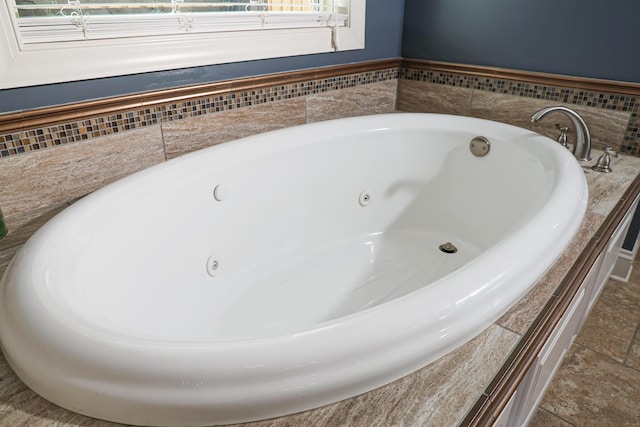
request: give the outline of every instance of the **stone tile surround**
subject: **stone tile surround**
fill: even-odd
[[[449,86],[428,81],[404,79],[400,78],[398,88],[398,110],[412,112],[433,112],[462,115],[494,120],[533,130],[555,139],[560,133],[556,126],[565,126],[569,128],[569,143],[574,133],[570,120],[561,114],[551,114],[537,124],[530,123],[530,116],[537,110],[550,105],[564,105],[574,110],[583,116],[590,129],[593,146],[600,149],[610,145],[621,153],[638,156],[638,135],[631,136],[629,123],[634,120],[632,112],[562,102],[533,97],[487,91],[480,88],[469,87]]]
[[[569,80],[565,85],[540,83],[534,76],[530,82],[514,79],[414,68],[409,65],[281,84],[266,87],[246,88],[198,98],[167,102],[162,104],[104,115],[96,114],[95,116],[42,127],[26,127],[18,130],[0,131],[0,159],[42,149],[116,134],[159,124],[166,125],[180,120],[204,116],[210,116],[229,111],[276,104],[282,101],[303,98],[315,103],[318,111],[329,112],[330,103],[321,108],[320,102],[346,89],[357,88],[362,92],[371,93],[370,83],[398,81],[398,111],[425,111],[469,115],[512,123],[519,126],[532,127],[528,122],[531,106],[538,108],[552,104],[565,104],[584,114],[590,127],[613,118],[614,122],[606,129],[615,129],[614,134],[599,142],[613,146],[625,154],[640,156],[640,125],[638,96],[611,91],[587,90],[576,87]],[[558,134],[554,124],[560,120],[545,120],[539,129],[549,128],[549,133]],[[338,111],[308,121],[313,121],[341,117]],[[497,109],[501,103],[505,106],[503,113],[510,113],[512,117],[501,117]],[[640,89],[632,84],[634,93],[640,94]],[[4,116],[0,113],[0,129]],[[622,87],[618,84],[614,88]]]
[[[94,135],[93,130],[78,131],[79,139],[57,140],[52,149],[46,144],[13,151],[0,159],[0,205],[9,223],[10,235],[0,242],[0,272],[23,240],[50,217],[78,198],[120,177],[184,153],[239,137],[292,125],[340,117],[396,111],[424,111],[434,107],[436,112],[447,112],[493,118],[511,123],[522,119],[520,109],[526,109],[525,122],[531,106],[548,105],[550,100],[509,93],[497,93],[479,87],[462,87],[406,78],[401,69],[379,80],[308,94],[242,104],[243,100],[224,111],[187,110],[169,114],[174,120],[136,121],[116,120],[117,131]],[[495,372],[535,315],[574,258],[568,255],[562,264],[549,272],[543,285],[525,298],[533,304],[519,304],[495,324],[459,351],[408,377],[401,379],[392,386],[315,411],[281,419],[278,425],[317,424],[326,419],[357,425],[374,425],[381,422],[375,407],[399,408],[390,412],[385,422],[410,425],[423,424],[455,425],[491,379],[478,376],[478,372]],[[2,377],[10,379],[18,391],[10,392],[26,403],[24,407],[2,412],[6,423],[24,422],[26,417],[35,423],[42,412],[48,414],[43,421],[54,419],[61,425],[112,425],[61,410],[37,397],[13,375],[1,358]],[[627,136],[619,128],[635,120],[632,112],[580,104],[580,112],[591,117],[588,121],[599,144],[614,144]],[[608,210],[600,199],[622,187],[608,181],[593,189],[585,228],[594,231],[601,223]],[[637,160],[626,156],[616,160],[615,169],[637,169]],[[449,401],[443,407],[441,399],[428,405],[429,411],[417,404],[435,397],[458,395],[461,400]],[[466,374],[455,376],[453,368],[470,360],[475,362],[465,367]],[[588,238],[576,240],[571,250],[581,251]],[[557,133],[550,119],[547,131]],[[613,120],[615,124],[609,131],[605,124]],[[4,407],[15,405],[6,397]],[[591,174],[589,183],[602,177]],[[254,425],[276,425],[269,422]]]
[[[180,120],[203,116],[209,116],[220,113],[263,105],[270,105],[284,101],[354,88],[379,82],[397,81],[398,67],[388,68],[298,82],[277,84],[265,87],[245,88],[235,91],[225,89],[226,84],[221,82],[218,94],[179,101],[168,101],[162,104],[104,115],[95,114],[97,116],[47,126],[15,130],[4,133],[0,131],[0,158],[70,143],[88,140],[160,124],[165,124]],[[0,114],[0,126],[4,116]],[[227,85],[232,88],[233,83]],[[286,82],[287,78],[281,79]]]
[[[399,75],[400,85],[398,97],[400,101],[406,98],[402,93],[410,93],[411,85],[401,87],[407,82],[417,82],[428,83],[441,88],[440,94],[444,88],[453,89],[452,93],[454,97],[452,114],[461,114],[457,108],[466,106],[455,101],[455,98],[466,97],[469,93],[478,94],[483,93],[485,97],[490,94],[501,95],[540,101],[538,105],[545,106],[559,104],[565,104],[581,113],[586,111],[601,112],[605,111],[623,113],[620,117],[627,117],[621,142],[614,140],[610,141],[623,153],[635,156],[640,156],[640,121],[639,117],[640,105],[640,87],[636,84],[625,85],[614,82],[601,81],[592,85],[611,89],[605,91],[584,89],[571,78],[558,79],[552,83],[546,83],[547,77],[532,75],[531,81],[522,81],[522,75],[515,79],[483,76],[472,74],[439,71],[402,66]],[[451,110],[452,106],[449,100],[440,101]],[[535,111],[527,110],[523,112],[527,117]],[[585,118],[590,127],[593,122]],[[490,108],[497,106],[493,103]],[[558,81],[565,81],[560,85]],[[487,72],[492,73],[490,68]]]
[[[360,85],[357,78],[345,79],[349,87],[335,86],[329,91],[326,87],[318,93],[281,99],[255,104],[244,101],[246,105],[241,108],[234,104],[232,108],[216,113],[184,114],[182,119],[146,125],[97,137],[89,137],[87,133],[81,133],[88,138],[76,142],[66,141],[55,147],[31,146],[30,151],[23,154],[16,152],[0,159],[0,205],[9,230],[8,235],[0,241],[0,251],[22,243],[39,227],[70,203],[107,184],[137,171],[198,149],[258,133],[306,123],[341,117],[394,112],[397,79],[393,71],[383,75],[369,73],[376,78],[365,80],[361,74]]]
[[[451,113],[491,119],[529,128],[552,137],[559,135],[555,124],[569,124],[565,116],[554,114],[535,126],[528,121],[533,111],[553,103],[564,103],[582,114],[590,127],[595,148],[610,145],[626,154],[639,156],[638,105],[636,96],[610,94],[507,79],[388,65],[384,68],[286,83],[276,81],[272,86],[258,85],[253,88],[251,79],[238,90],[197,98],[175,99],[162,104],[37,128],[14,130],[0,135],[0,207],[9,225],[9,235],[0,242],[0,250],[22,242],[45,221],[68,204],[106,184],[141,169],[197,149],[265,131],[317,121],[357,115],[404,111]],[[0,130],[6,116],[0,115]]]

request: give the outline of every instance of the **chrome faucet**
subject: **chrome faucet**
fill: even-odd
[[[587,161],[591,160],[591,139],[588,127],[580,115],[571,109],[561,106],[551,106],[542,109],[534,113],[531,117],[531,122],[536,123],[545,117],[548,113],[557,112],[561,113],[568,117],[574,125],[576,133],[576,142],[573,148],[573,153],[577,159]]]

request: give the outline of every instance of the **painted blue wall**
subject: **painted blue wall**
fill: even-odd
[[[198,67],[177,70],[91,80],[14,89],[0,90],[0,113],[62,104],[146,91],[260,75],[319,67],[401,57],[401,49],[404,0],[367,0],[365,49],[361,50],[266,60]]]
[[[366,46],[364,50],[200,67],[169,71],[0,91],[0,112],[14,111],[151,90],[280,72],[398,57],[434,60],[625,81],[640,82],[640,37],[636,25],[640,15],[640,0],[620,0],[613,2],[598,0],[538,0],[526,2],[507,0],[367,0]]]
[[[619,0],[613,1],[587,0],[406,0],[402,57],[498,67],[640,83],[640,0]]]

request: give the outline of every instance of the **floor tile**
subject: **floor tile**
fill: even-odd
[[[573,427],[573,425],[563,420],[554,414],[542,409],[538,408],[537,407],[536,411],[529,424],[528,427]]]
[[[604,289],[601,295],[601,298],[605,298],[636,309],[640,310],[640,265],[638,261],[634,261],[632,270],[628,284],[619,281],[609,280]]]
[[[576,343],[610,357],[619,362],[623,362],[626,356],[640,317],[640,311],[602,297],[596,303],[576,339]]]
[[[574,345],[565,359],[545,395],[540,407],[577,426],[640,426],[640,371],[633,369],[584,347]]]

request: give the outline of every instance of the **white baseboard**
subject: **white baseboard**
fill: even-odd
[[[610,278],[613,280],[625,283],[628,283],[631,273],[633,265],[633,261],[635,257],[637,250],[638,244],[635,244],[633,252],[626,249],[621,249],[620,254],[613,268]]]

